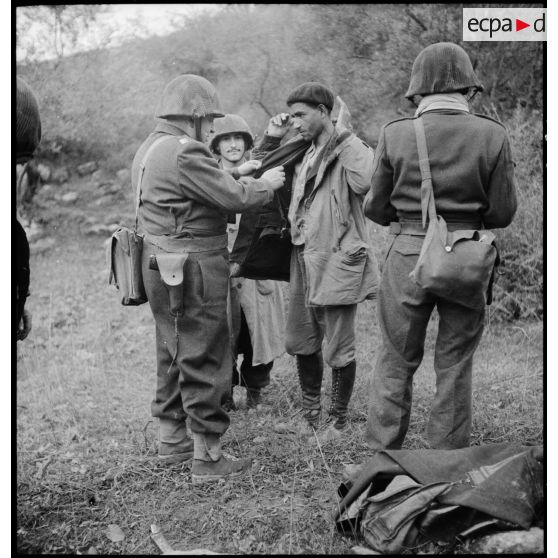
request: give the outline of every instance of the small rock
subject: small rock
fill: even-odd
[[[120,194],[123,192],[123,188],[122,185],[118,184],[111,184],[111,185],[108,189],[107,187],[107,192],[113,194]]]
[[[117,178],[120,183],[129,185],[131,178],[131,174],[129,169],[124,168],[119,170],[116,173]]]
[[[44,237],[45,234],[44,227],[43,227],[35,221],[31,221],[25,229],[28,241],[31,244],[35,242]]]
[[[49,166],[45,164],[41,163],[40,162],[37,166],[37,171],[43,183],[48,181],[50,179],[51,175],[51,170]]]
[[[268,438],[264,436],[259,436],[253,439],[253,443],[263,443],[268,441]]]
[[[91,161],[86,163],[82,164],[77,167],[77,172],[80,176],[84,176],[92,173],[97,170],[98,167],[96,162],[95,161]]]
[[[101,183],[107,180],[108,179],[108,175],[105,170],[101,168],[102,169],[98,169],[94,171],[91,175],[91,180],[101,182]]]
[[[69,180],[69,173],[66,167],[59,167],[52,170],[51,178],[52,182],[59,184],[63,184]]]
[[[544,554],[544,531],[536,526],[528,530],[506,531],[478,538],[471,542],[470,548],[474,553],[485,554]]]
[[[67,203],[71,203],[75,202],[78,198],[79,197],[78,193],[74,192],[68,192],[60,197],[61,201]]]
[[[104,195],[94,202],[96,206],[100,206],[114,203],[113,197],[110,195]]]
[[[46,183],[42,186],[39,192],[39,194],[41,194],[46,197],[52,196],[56,191],[56,188],[51,184]]]
[[[124,540],[125,535],[121,528],[116,524],[110,524],[104,532],[107,538],[113,542],[119,542]]]

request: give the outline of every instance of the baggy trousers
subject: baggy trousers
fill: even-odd
[[[261,389],[269,385],[270,381],[270,372],[273,366],[273,361],[263,364],[253,366],[253,349],[248,326],[245,315],[241,307],[240,310],[240,329],[236,351],[236,355],[243,354],[243,359],[239,372],[235,363],[233,361],[233,372],[232,381],[233,385],[239,385],[251,389]]]
[[[222,435],[227,429],[230,422],[228,415],[221,407],[221,401],[231,388],[231,372],[232,362],[226,313],[226,304],[229,276],[228,252],[226,248],[218,250],[190,254],[184,266],[183,298],[185,311],[183,315],[175,320],[169,311],[169,293],[157,270],[149,270],[149,255],[164,252],[158,247],[145,240],[143,249],[142,268],[145,289],[156,324],[157,381],[156,392],[151,408],[153,417],[178,420],[189,418],[192,432]]]
[[[413,375],[422,361],[427,327],[432,311],[436,305],[439,316],[439,327],[435,345],[434,366],[436,377],[436,390],[427,427],[427,438],[432,449],[454,449],[468,446],[470,440],[473,355],[481,338],[484,326],[484,310],[473,310],[432,296],[417,285],[409,276],[416,264],[424,237],[399,234],[394,239],[384,266],[378,297],[378,314],[383,343],[376,363],[371,383],[369,414],[365,437],[369,446],[378,449],[400,449],[408,429],[412,401]]]
[[[357,305],[322,306],[324,307],[307,306],[307,284],[303,254],[303,247],[295,245],[292,251],[290,269],[290,294],[286,330],[286,351],[292,355],[311,355],[321,350],[322,342],[325,336],[324,359],[331,368],[341,368],[355,360],[355,321]]]

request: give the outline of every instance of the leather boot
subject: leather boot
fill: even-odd
[[[238,459],[231,457],[229,458],[224,455],[221,448],[220,436],[215,434],[207,434],[193,433],[194,445],[194,457],[192,465],[192,484],[200,484],[218,481],[222,479],[236,477],[240,475],[251,468],[251,459]]]
[[[184,462],[192,459],[194,451],[194,444],[192,439],[188,436],[185,421],[183,420],[167,419],[159,418],[159,444],[158,455],[161,463],[170,464],[174,464]]]
[[[333,427],[338,430],[343,430],[347,424],[347,413],[348,405],[352,395],[356,372],[356,361],[352,361],[343,368],[332,368],[332,387],[331,402],[329,412],[331,418],[334,419]]]
[[[323,365],[322,352],[320,351],[309,355],[296,355],[297,368],[299,380],[302,392],[302,400],[303,416],[312,428],[317,428],[319,422],[321,407],[321,389],[323,374]]]

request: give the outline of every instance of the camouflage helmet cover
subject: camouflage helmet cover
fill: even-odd
[[[254,141],[252,133],[247,123],[241,116],[234,114],[227,114],[222,118],[216,120],[214,124],[214,134],[211,139],[210,144],[210,149],[215,153],[217,153],[218,144],[222,136],[235,133],[240,134],[244,137],[245,143],[245,149],[248,150],[252,148]]]
[[[177,117],[199,117],[212,116],[216,118],[223,117],[224,113],[222,112],[215,87],[206,79],[200,76],[189,74],[184,74],[175,78],[166,85],[162,95],[156,117],[162,118]]]
[[[419,53],[413,64],[409,87],[404,97],[410,99],[416,95],[427,95],[437,93],[448,93],[470,88],[474,88],[479,91],[483,91],[484,87],[476,75],[468,55],[464,49],[456,44],[448,42],[440,42],[428,46]]]

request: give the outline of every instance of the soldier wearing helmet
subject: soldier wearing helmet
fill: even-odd
[[[454,300],[441,299],[418,286],[409,275],[416,265],[426,231],[422,223],[421,200],[421,173],[413,120],[420,117],[424,127],[437,214],[446,219],[449,231],[500,228],[510,225],[516,210],[516,199],[511,151],[506,130],[501,123],[470,111],[469,100],[483,88],[465,51],[454,43],[436,43],[427,47],[419,53],[412,67],[410,84],[405,96],[418,105],[414,116],[389,122],[381,130],[370,191],[364,202],[365,215],[378,224],[389,226],[393,237],[383,269],[378,298],[378,313],[383,340],[372,377],[366,439],[371,448],[400,449],[406,435],[410,420],[413,375],[421,363],[427,326],[435,306],[440,318],[434,354],[436,390],[426,433],[430,447],[440,449],[468,447],[471,433],[472,359],[483,332],[485,309],[477,310],[464,307]]]
[[[284,353],[284,335],[285,325],[283,292],[278,282],[271,280],[257,280],[240,277],[231,277],[230,286],[228,312],[233,358],[232,385],[239,385],[246,388],[246,401],[248,409],[256,407],[261,402],[261,390],[269,384],[273,361]],[[254,140],[249,126],[243,118],[234,114],[228,114],[215,121],[215,131],[210,143],[210,148],[217,157],[220,165],[225,169],[233,168],[245,162],[248,151],[252,148]],[[231,251],[238,232],[239,215],[232,214],[228,228],[229,251]],[[224,405],[228,409],[235,410],[232,387]],[[236,361],[239,354],[244,355],[239,370]],[[251,161],[256,167],[260,161]]]
[[[226,213],[239,212],[268,203],[285,179],[282,167],[269,170],[258,180],[243,176],[252,170],[251,165],[235,167],[230,173],[221,170],[205,143],[213,132],[213,119],[223,117],[215,88],[209,81],[197,75],[182,75],[169,82],[163,92],[157,116],[158,124],[137,151],[132,168],[132,181],[140,198],[139,225],[144,237],[142,268],[145,289],[156,323],[157,385],[155,398],[152,403],[152,415],[159,418],[159,456],[162,462],[175,463],[192,459],[192,479],[195,484],[241,474],[250,467],[249,459],[230,461],[222,454],[220,437],[228,428],[230,420],[221,403],[230,390],[232,364],[230,346],[222,341],[229,337],[226,314],[229,273],[226,227]],[[186,426],[187,418],[194,439],[189,438]]]
[[[37,100],[35,95],[27,83],[23,79],[16,77],[16,165],[25,165],[19,174],[17,191],[19,188],[19,184],[24,178],[27,164],[32,160],[41,138],[41,122]],[[29,246],[26,234],[16,217],[14,229],[16,244],[16,317],[15,324],[17,340],[22,340],[26,338],[31,330],[31,314],[25,305],[28,294],[30,277],[29,262]]]

